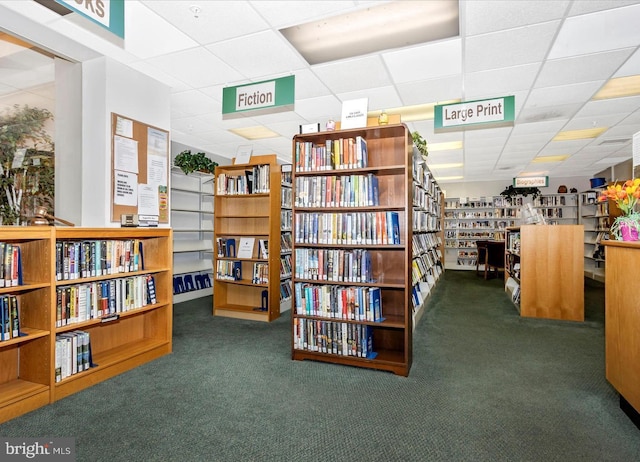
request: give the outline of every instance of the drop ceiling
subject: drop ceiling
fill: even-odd
[[[611,79],[640,75],[640,1],[599,0],[511,1],[459,0],[460,36],[448,39],[376,52],[310,66],[279,30],[388,2],[350,1],[215,1],[126,0],[126,41],[119,42],[74,13],[62,16],[33,1],[0,1],[0,29],[11,31],[11,20],[29,18],[42,26],[42,37],[55,36],[58,42],[43,44],[68,58],[80,61],[104,54],[171,86],[171,140],[226,158],[234,157],[238,146],[252,144],[255,154],[276,153],[282,162],[291,162],[291,140],[301,124],[339,120],[343,101],[366,97],[371,111],[452,100],[469,101],[511,95],[516,96],[515,126],[435,134],[432,119],[406,122],[410,130],[420,132],[432,147],[428,159],[439,182],[510,180],[515,176],[529,174],[555,177],[588,176],[632,157],[632,136],[640,130],[640,95],[597,100],[593,98]],[[222,120],[222,88],[281,77],[295,74],[295,109],[290,112]],[[5,57],[0,57],[0,102],[4,107],[20,92],[45,94],[47,66],[39,58],[19,65]],[[266,127],[278,136],[249,142],[229,130],[257,126]],[[560,132],[604,128],[596,138],[554,141]],[[565,159],[553,162],[540,162],[540,158]],[[446,145],[458,146],[449,150],[435,150]]]

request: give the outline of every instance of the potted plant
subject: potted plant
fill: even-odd
[[[514,197],[520,195],[526,197],[531,195],[533,199],[536,199],[541,193],[540,189],[537,187],[515,188],[513,185],[509,185],[499,194],[506,199],[509,204],[512,204]]]
[[[174,165],[180,168],[187,175],[195,171],[213,174],[215,168],[218,164],[206,156],[204,152],[199,152],[193,155],[190,150],[184,150],[175,157],[174,161]]]
[[[610,233],[615,236],[617,240],[630,241],[637,241],[640,229],[640,213],[635,210],[635,206],[640,196],[640,177],[632,180],[628,180],[621,184],[620,183],[608,186],[601,194],[598,199],[601,202],[611,199],[622,213],[622,215],[616,217],[610,228]]]
[[[425,139],[416,131],[415,131],[411,133],[413,144],[420,153],[425,157],[429,156],[428,155],[427,143]]]

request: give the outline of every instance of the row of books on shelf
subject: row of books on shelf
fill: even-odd
[[[413,210],[412,214],[413,216],[413,224],[412,224],[414,232],[421,232],[436,231],[440,230],[440,221],[438,216],[421,210]]]
[[[383,320],[382,294],[381,288],[377,287],[318,285],[297,282],[294,286],[295,294],[295,309],[297,315],[310,316],[337,319],[362,321],[379,322]]]
[[[91,350],[91,346],[90,333],[79,330],[56,335],[55,348],[55,382],[59,382],[71,376],[90,369],[94,365]]]
[[[513,253],[518,254],[520,253],[521,241],[521,237],[519,232],[512,232],[507,235],[506,250]]]
[[[298,279],[321,280],[339,282],[372,282],[372,260],[371,253],[365,249],[329,249],[295,248],[295,277]]]
[[[381,212],[339,212],[333,213],[311,212],[298,212],[295,216],[295,242],[299,244],[330,244],[337,245],[342,244],[351,245],[355,244],[374,245],[392,245],[401,244],[400,235],[400,216],[398,212],[391,211]]]
[[[292,206],[292,189],[289,187],[285,187],[281,188],[281,207],[286,208],[291,208]]]
[[[438,196],[440,191],[438,186],[424,159],[413,157],[413,180],[428,192],[432,196]]]
[[[216,279],[220,280],[235,281],[239,281],[243,280],[243,269],[241,261],[219,260],[216,263]],[[267,284],[269,280],[269,267],[268,263],[262,262],[255,262],[253,266],[251,281],[254,284]]]
[[[289,188],[292,184],[292,165],[290,164],[284,164],[282,165],[281,166],[281,184],[284,186],[289,186]]]
[[[227,173],[221,172],[216,175],[216,195],[243,195],[269,193],[270,189],[270,164],[261,164],[246,169],[242,172],[234,173]]]
[[[285,254],[287,255],[282,255],[280,258],[280,274],[281,278],[286,278],[291,277],[292,273],[292,261],[291,254]]]
[[[4,295],[0,297],[0,341],[4,341],[19,337],[20,335],[20,315],[18,298],[14,295]]]
[[[293,213],[291,209],[287,210],[281,210],[281,230],[291,230],[292,228]]]
[[[292,282],[290,279],[283,281],[281,281],[280,286],[280,302],[291,299],[292,295],[293,295],[292,286]]]
[[[577,205],[577,197],[574,193],[569,195],[562,195],[540,196],[534,199],[533,204],[536,207],[561,206],[569,205],[573,206]]]
[[[436,282],[439,278],[441,274],[441,270],[439,270],[427,275],[424,281],[420,281],[414,284],[413,283],[411,298],[412,308],[414,312],[423,304],[429,295]]]
[[[297,172],[321,171],[326,170],[356,168],[364,168],[368,166],[368,151],[366,139],[361,136],[353,138],[326,139],[324,143],[317,144],[309,141],[307,142],[297,141],[295,147],[295,167]]]
[[[61,286],[56,288],[56,326],[59,327],[95,319],[103,318],[112,315],[137,309],[157,303],[155,280],[153,275],[144,275],[78,284],[69,286]]]
[[[416,256],[431,249],[437,249],[438,255],[441,256],[441,253],[439,247],[442,242],[440,236],[434,233],[417,233],[412,235],[412,252],[413,256]]]
[[[289,231],[281,233],[280,243],[281,241],[281,253],[290,252],[292,251],[292,235],[290,231]]]
[[[229,237],[217,237],[216,240],[217,256],[220,258],[234,258],[249,259],[253,258],[268,259],[268,239],[257,239],[258,245],[258,250],[256,255],[255,250],[255,246],[256,238],[252,237],[242,237],[238,239]]]
[[[509,277],[505,284],[505,290],[510,297],[514,304],[518,306],[520,305],[520,284],[513,278]]]
[[[432,195],[422,187],[414,184],[413,193],[412,203],[414,207],[418,207],[435,214],[440,216],[441,204],[438,196]]]
[[[128,272],[144,270],[143,243],[138,239],[127,239],[125,240],[62,240],[56,242],[56,280],[69,280]]]
[[[296,193],[294,202],[296,207],[360,207],[380,205],[379,200],[379,181],[376,175],[370,174],[365,175],[353,174],[352,175],[330,176],[316,176],[312,177],[302,176],[296,177]]]
[[[0,242],[0,287],[9,287],[23,285],[22,276],[22,256],[20,246],[16,244],[5,242]]]
[[[360,358],[374,359],[377,355],[373,350],[373,327],[369,325],[364,325],[341,322],[335,322],[296,318],[294,322],[293,332],[294,338],[294,349],[343,356],[348,356]]]
[[[442,269],[439,260],[434,257],[436,256],[429,253],[425,253],[419,257],[417,257],[412,260],[412,284],[416,284],[417,282],[425,280],[428,275],[431,275],[436,272],[440,273]]]

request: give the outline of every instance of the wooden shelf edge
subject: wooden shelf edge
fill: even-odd
[[[50,332],[45,330],[24,327],[20,329],[21,333],[26,334],[27,335],[14,338],[0,342],[0,349],[7,346],[14,345],[31,341],[40,338],[48,336]],[[2,394],[0,391],[0,397]]]
[[[120,319],[141,314],[146,312],[155,310],[166,306],[170,303],[157,303],[154,304],[131,310],[104,316],[102,318],[98,318],[62,326],[56,328],[56,334],[60,333],[82,329],[103,324],[102,319],[104,318],[108,318],[117,314],[118,315],[118,319],[111,321],[107,321],[104,323],[116,322]]]
[[[0,402],[0,424],[49,404],[50,402],[50,386],[25,381],[18,379],[0,385],[0,395],[3,399]]]
[[[314,352],[303,350],[293,350],[292,355],[292,359],[297,361],[308,360],[326,362],[331,363],[392,372],[397,375],[408,376],[410,366],[399,358],[403,357],[400,352],[379,351],[375,359],[371,359]]]
[[[63,398],[115,376],[158,358],[171,353],[172,349],[172,341],[162,341],[150,339],[145,339],[137,342],[129,343],[97,355],[93,359],[96,366],[90,369],[66,378],[62,381],[55,384],[53,392],[52,402]]]

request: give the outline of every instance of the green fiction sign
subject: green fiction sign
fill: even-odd
[[[289,76],[272,80],[259,82],[237,86],[223,88],[223,93],[222,110],[223,118],[231,118],[245,112],[252,111],[262,113],[268,113],[281,112],[293,110],[295,98],[295,76]]]
[[[470,128],[489,128],[514,125],[515,116],[515,95],[496,98],[435,106],[434,125],[434,132],[441,132],[452,131]]]
[[[108,30],[119,37],[124,39],[124,0],[54,0],[58,3],[87,18]]]

